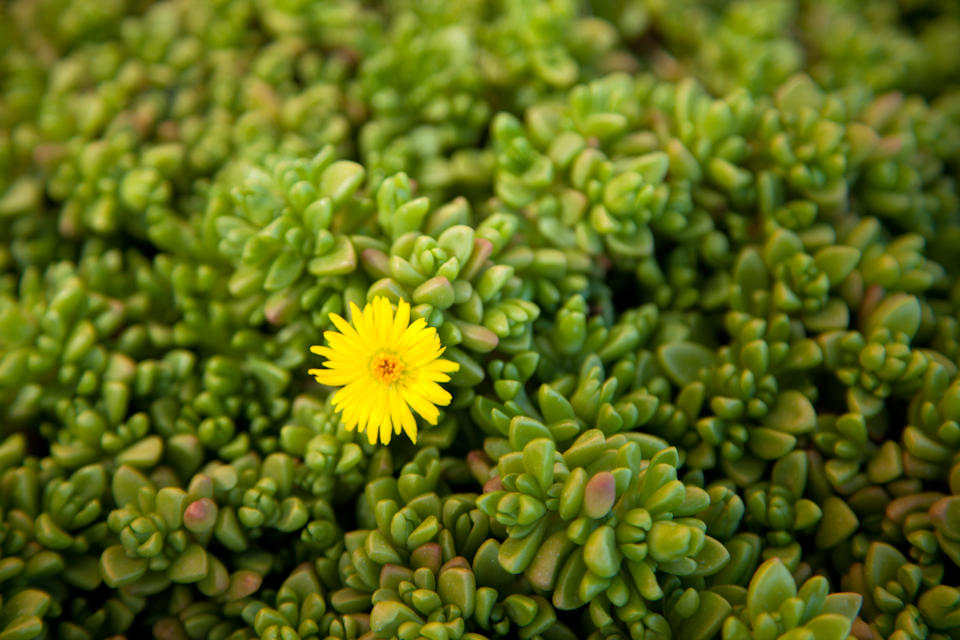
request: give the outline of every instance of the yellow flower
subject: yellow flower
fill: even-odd
[[[427,327],[425,319],[419,319],[410,324],[410,304],[400,299],[395,318],[391,303],[384,297],[377,297],[372,304],[367,304],[362,314],[357,306],[351,303],[353,326],[335,313],[329,316],[340,332],[330,331],[323,333],[330,347],[314,346],[311,351],[328,359],[323,364],[328,369],[313,369],[309,371],[320,384],[342,387],[333,398],[335,408],[341,412],[347,430],[366,430],[370,444],[376,444],[378,437],[385,444],[389,443],[395,431],[399,435],[401,428],[416,444],[417,426],[411,408],[431,424],[436,425],[439,413],[436,405],[447,406],[452,396],[437,383],[450,381],[447,373],[457,372],[459,364],[440,358],[444,350],[434,328]]]

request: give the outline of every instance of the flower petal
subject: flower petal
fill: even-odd
[[[389,336],[388,344],[397,344],[409,325],[411,305],[401,298],[398,304],[397,314],[394,319]]]
[[[363,346],[364,341],[352,325],[339,315],[331,313],[329,316],[331,320],[343,336],[349,340]]]
[[[314,376],[318,383],[329,386],[341,386],[348,385],[355,382],[363,375],[363,371],[343,371],[331,369],[312,369],[307,372]]]
[[[435,333],[435,329],[431,327],[426,330],[426,319],[420,318],[415,321],[406,329],[401,337],[393,347],[396,353],[401,354],[415,346],[424,338],[419,335],[423,332],[428,331]]]
[[[402,394],[404,399],[417,413],[431,424],[436,425],[439,414],[439,410],[431,403],[424,398],[418,391],[407,386],[402,387]]]
[[[361,378],[349,384],[338,391],[333,399],[334,404],[339,409],[344,405],[354,402],[370,394],[375,383],[369,377],[361,377]],[[367,405],[361,402],[356,402],[357,410],[367,410]]]
[[[421,368],[437,360],[442,350],[425,350],[409,349],[404,355],[404,361],[405,365],[411,368]]]
[[[416,387],[417,391],[424,396],[426,400],[436,405],[441,406],[449,405],[452,399],[452,395],[434,382],[425,380],[418,383]]]
[[[392,305],[386,297],[380,296],[375,299],[374,304],[375,308],[379,307],[379,311],[376,318],[377,330],[379,340],[381,345],[390,345],[389,339],[393,323],[393,316]]]
[[[394,430],[394,418],[391,397],[392,384],[384,395],[384,415],[379,429],[381,442],[385,445],[389,444],[392,438]],[[397,425],[396,431],[399,432],[399,425]]]
[[[416,444],[417,434],[417,430],[416,421],[411,412],[408,405],[402,398],[401,390],[395,385],[391,385],[389,395],[390,407],[393,423],[393,427],[396,432],[400,433],[401,427],[415,445]]]
[[[379,435],[382,433],[383,422],[388,421],[387,415],[388,393],[387,388],[383,385],[378,385],[380,388],[369,398],[370,410],[370,415],[368,429]]]
[[[419,381],[446,382],[450,381],[450,376],[441,372],[426,370],[421,368],[421,369],[411,371],[404,374],[414,380]]]
[[[328,331],[324,333],[324,337],[328,341],[329,347],[335,351],[344,355],[355,357],[361,355],[368,357],[373,354],[373,350],[369,347],[358,342],[342,334]]]
[[[351,318],[357,333],[359,336],[361,343],[371,348],[377,348],[376,334],[371,329],[369,320],[372,315],[372,308],[370,304],[367,304],[362,313],[355,303],[350,302],[351,312]]]
[[[401,409],[402,423],[401,422],[403,430],[415,445],[416,444],[418,432],[416,420],[407,402],[403,400],[402,395],[398,389],[398,396]]]

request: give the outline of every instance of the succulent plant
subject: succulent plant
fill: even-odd
[[[7,639],[316,640],[627,640],[958,640],[960,532],[960,207],[955,174],[960,162],[960,11],[950,1],[569,0],[332,2],[328,0],[15,0],[0,4],[0,634]],[[452,376],[395,355],[381,388],[337,390],[338,367],[365,367],[324,347],[342,338],[356,355],[375,342],[403,346],[406,327],[371,324],[353,309],[375,302],[435,337]],[[386,444],[371,443],[349,416],[403,415],[404,384],[434,391],[436,410]]]
[[[799,590],[792,576],[782,561],[776,558],[767,561],[759,567],[751,580],[744,603],[736,607],[733,615],[724,622],[722,637],[726,640],[763,637],[780,638],[788,637],[807,638],[847,638],[861,605],[861,597],[855,593],[829,593],[828,581],[821,576],[814,577],[805,582]]]
[[[760,524],[766,532],[769,546],[763,552],[769,556],[779,557],[791,571],[797,571],[802,555],[802,547],[796,540],[797,535],[813,529],[823,515],[823,510],[813,501],[803,498],[807,480],[807,457],[802,451],[795,451],[774,464],[771,483],[758,483],[748,488],[745,493],[745,503],[750,516],[748,527],[751,520]]]

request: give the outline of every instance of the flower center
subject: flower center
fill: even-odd
[[[371,362],[370,367],[374,378],[379,382],[383,384],[392,384],[401,378],[404,368],[404,364],[398,356],[387,353],[381,353],[374,357]]]

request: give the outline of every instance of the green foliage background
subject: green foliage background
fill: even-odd
[[[308,640],[626,639],[639,640],[959,640],[960,623],[960,5],[950,0],[389,0],[11,0],[0,12],[0,639]],[[379,296],[406,301],[437,331],[460,370],[447,385],[454,397],[435,427],[422,423],[417,447],[401,437],[385,448],[344,429],[325,389],[308,377],[330,316]]]

